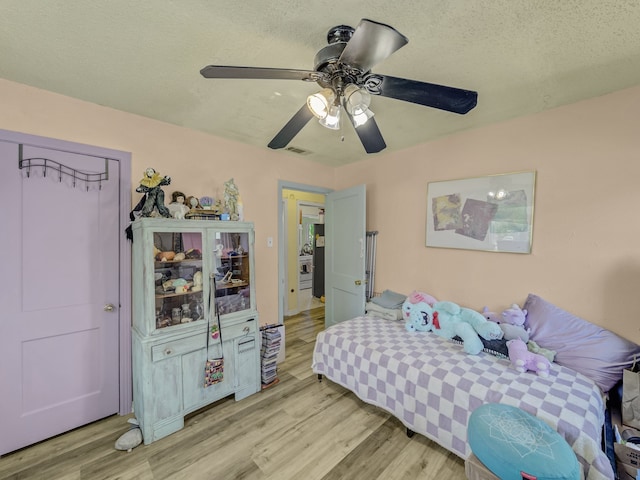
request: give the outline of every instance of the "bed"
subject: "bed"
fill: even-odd
[[[553,362],[548,379],[530,372],[520,373],[511,367],[509,360],[483,352],[477,355],[467,355],[460,345],[431,333],[406,331],[404,323],[369,315],[352,319],[332,326],[318,334],[314,350],[312,368],[314,372],[352,391],[362,400],[385,410],[400,420],[410,431],[424,435],[465,460],[471,453],[467,440],[466,429],[470,413],[483,403],[496,402],[516,406],[540,418],[560,433],[574,450],[588,480],[615,479],[610,460],[602,449],[602,435],[605,418],[605,397],[597,384],[585,375],[565,366]]]

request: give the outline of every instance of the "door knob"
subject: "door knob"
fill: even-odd
[[[355,285],[359,286],[362,285],[362,284],[361,280],[355,280]]]
[[[103,308],[105,312],[113,312],[115,310],[115,306],[112,304],[106,304]]]

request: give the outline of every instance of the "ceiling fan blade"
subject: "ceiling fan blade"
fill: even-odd
[[[392,27],[388,25],[366,19],[362,19],[344,49],[339,60],[342,63],[359,69],[363,72],[367,72],[375,65],[388,57],[400,48],[407,44],[408,39],[403,35]]]
[[[324,76],[321,72],[304,70],[255,67],[232,66],[208,65],[200,70],[201,75],[206,78],[263,79],[301,80],[314,82]]]
[[[314,116],[305,103],[300,109],[275,136],[268,145],[269,148],[276,149],[284,148]]]
[[[468,90],[394,77],[375,74],[366,79],[364,85],[370,93],[439,109],[460,114],[466,114],[477,105],[477,92]]]
[[[366,123],[355,128],[356,133],[360,139],[365,150],[368,154],[379,152],[386,148],[386,144],[378,127],[373,117],[367,120]]]

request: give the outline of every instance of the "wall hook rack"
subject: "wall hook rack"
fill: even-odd
[[[31,177],[32,169],[42,168],[43,177],[46,177],[48,172],[56,175],[61,183],[63,178],[67,176],[72,178],[73,187],[77,186],[78,182],[84,182],[87,192],[89,189],[89,184],[97,182],[100,191],[102,187],[102,182],[108,180],[108,159],[105,158],[105,171],[101,173],[88,173],[72,168],[50,159],[38,157],[23,159],[23,145],[19,144],[19,156],[18,169],[25,169],[27,178]]]

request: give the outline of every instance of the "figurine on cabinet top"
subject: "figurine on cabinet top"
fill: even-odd
[[[144,172],[143,178],[140,180],[139,185],[136,189],[136,192],[141,193],[145,195],[134,211],[142,204],[140,214],[143,217],[155,216],[154,208],[157,209],[157,214],[167,218],[171,217],[169,210],[164,204],[164,193],[160,186],[170,185],[171,178],[167,176],[162,176],[156,172],[154,168],[147,168]]]
[[[200,209],[201,207],[200,203],[198,198],[194,196],[189,196],[187,199],[187,207],[189,207],[189,209]]]
[[[214,203],[214,199],[212,197],[208,196],[201,196],[199,200],[202,208],[206,210],[211,210]]]
[[[222,202],[220,199],[216,199],[215,202],[212,207],[212,211],[217,215],[219,215],[223,213],[223,207]]]
[[[172,202],[167,206],[172,216],[177,219],[181,219],[185,218],[185,214],[189,212],[189,207],[185,203],[187,198],[184,193],[175,190],[172,194]]]
[[[235,185],[233,177],[224,183],[225,188],[224,193],[225,205],[228,210],[231,220],[237,221],[239,219],[238,210],[238,206],[239,188]]]

